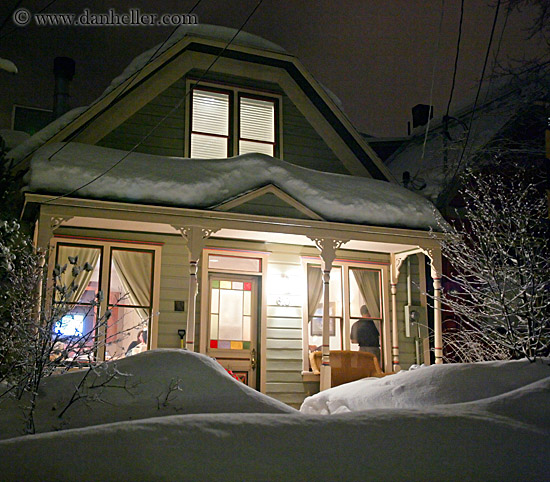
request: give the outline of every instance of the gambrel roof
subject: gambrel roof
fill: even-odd
[[[9,153],[8,157],[13,158],[25,168],[33,151],[45,143],[73,141],[89,144],[95,144],[142,107],[192,69],[206,70],[215,58],[220,56],[212,70],[219,73],[234,72],[236,67],[245,76],[278,83],[293,102],[300,105],[303,113],[314,128],[320,134],[351,174],[393,182],[390,172],[353,126],[335,102],[334,96],[327,92],[306,70],[297,59],[274,44],[258,37],[241,32],[228,48],[226,43],[237,31],[228,28],[207,26],[181,26],[169,41],[138,56],[127,68],[121,76],[117,77],[100,97],[84,110],[70,112]]]

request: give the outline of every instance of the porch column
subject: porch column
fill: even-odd
[[[322,360],[320,374],[320,390],[322,391],[331,387],[330,347],[330,315],[329,311],[330,297],[330,273],[333,262],[336,256],[336,250],[347,241],[330,239],[330,238],[312,238],[320,252],[321,262],[323,274],[323,312],[322,335]]]
[[[431,260],[431,275],[433,280],[434,294],[434,342],[435,364],[442,364],[443,362],[442,317],[441,308],[441,295],[442,285],[441,281],[442,271],[442,262],[440,249],[433,249],[429,251],[429,256]]]
[[[397,309],[397,287],[401,265],[408,255],[403,253],[391,254],[391,269],[390,282],[391,290],[392,312],[392,369],[395,373],[401,370],[399,357],[400,353],[399,346],[398,316]]]
[[[205,244],[205,240],[213,234],[217,230],[206,229],[199,226],[172,226],[177,229],[185,240],[189,255],[189,289],[187,309],[186,342],[186,349],[194,352],[195,334],[196,308],[196,300],[198,293],[198,285],[197,276],[200,257]]]

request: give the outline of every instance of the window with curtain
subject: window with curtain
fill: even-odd
[[[61,343],[78,338],[83,343],[90,347],[94,346],[96,341],[96,334],[97,312],[94,302],[100,287],[101,259],[102,249],[98,247],[79,245],[67,245],[59,243],[57,246],[56,263],[61,268],[57,281],[57,286],[62,289],[54,292],[54,303],[65,306],[66,313],[55,326],[56,334]],[[91,269],[89,270],[82,269],[87,263]]]
[[[229,157],[236,155],[256,152],[273,156],[277,155],[277,113],[278,99],[265,96],[253,95],[241,91],[237,88],[218,89],[214,87],[204,87],[201,83],[200,87],[193,87],[191,93],[190,146],[190,157],[208,159]]]
[[[150,321],[152,300],[153,252],[116,248],[112,248],[109,282],[109,308],[112,314],[108,322],[106,337],[106,356],[117,358],[146,350],[148,346],[148,336]]]
[[[368,311],[367,318],[373,319],[377,328],[380,333],[381,325],[380,327],[382,309],[381,292],[381,275],[379,270],[349,267],[349,295],[350,331],[355,321],[362,318],[360,310],[361,306],[365,305]],[[350,343],[351,350],[358,350],[359,346],[354,343]]]
[[[308,287],[308,309],[309,343],[310,351],[320,350],[322,343],[323,297],[323,291],[322,272],[320,266],[312,265],[308,265],[307,271]],[[342,267],[333,267],[331,271],[329,289],[330,298],[329,311],[330,350],[341,350],[343,345],[342,335],[343,331],[342,274]]]

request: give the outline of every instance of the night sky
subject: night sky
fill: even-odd
[[[265,0],[244,29],[274,42],[299,58],[310,72],[341,99],[345,111],[360,131],[378,136],[406,136],[407,121],[411,119],[410,108],[417,103],[429,103],[434,58],[436,62],[433,96],[436,118],[444,114],[450,92],[460,12],[460,0],[350,0],[346,1],[312,0],[287,1]],[[71,107],[86,105],[96,98],[135,56],[161,42],[169,35],[173,27],[40,27],[32,25],[17,28],[9,18],[0,32],[0,56],[12,60],[21,72],[14,77],[0,70],[0,128],[10,128],[13,103],[51,109],[53,90],[53,59],[57,56],[73,57],[76,62],[76,73],[71,88]],[[472,101],[481,71],[493,20],[495,0],[465,0],[463,31],[455,94],[451,111]],[[85,7],[96,13],[105,13],[110,7],[123,14],[131,8],[141,8],[142,13],[187,13],[196,0],[174,1],[91,1],[57,0],[45,11],[81,13]],[[509,15],[499,51],[499,61],[506,63],[510,58],[519,59],[542,50],[540,39],[526,40],[528,26],[533,15],[532,9]],[[258,0],[202,0],[195,12],[200,22],[239,28]],[[51,0],[27,0],[20,5],[34,13],[45,7]],[[495,53],[507,12],[501,8],[494,41]],[[1,0],[0,21],[4,20],[17,0]],[[444,13],[437,55],[438,33],[443,2]]]

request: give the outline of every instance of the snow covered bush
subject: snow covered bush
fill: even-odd
[[[466,335],[476,339],[464,346],[460,361],[472,361],[467,357],[480,357],[486,359],[502,358],[503,354],[511,358],[527,358],[531,360],[550,354],[550,257],[546,203],[543,194],[536,184],[530,183],[521,166],[514,166],[512,173],[493,165],[492,172],[482,174],[469,171],[465,174],[463,195],[465,203],[464,216],[448,230],[442,245],[442,252],[450,262],[453,273],[448,282],[455,287],[443,293],[442,300],[466,329]]]
[[[90,332],[67,338],[60,328],[63,318],[73,306],[69,301],[78,287],[76,279],[81,270],[92,271],[90,264],[78,265],[78,257],[70,259],[68,265],[54,267],[52,280],[48,280],[46,256],[34,249],[31,242],[23,235],[17,222],[1,221],[0,226],[0,398],[10,396],[26,402],[25,409],[28,433],[34,433],[34,411],[40,386],[44,378],[52,374],[68,370],[74,360],[87,359],[89,365],[95,365],[95,355],[99,342],[95,331],[106,327],[110,314],[109,310],[101,317]],[[69,284],[62,284],[61,276],[66,270],[70,270]],[[89,309],[97,309],[102,295],[98,293],[96,300]]]

